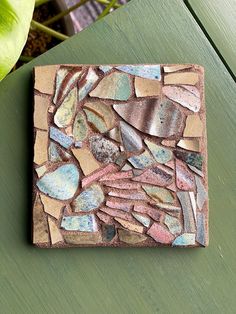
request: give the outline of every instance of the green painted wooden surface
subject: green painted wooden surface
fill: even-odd
[[[236,0],[228,0],[224,1],[216,0],[188,0],[189,3],[206,30],[208,34],[213,41],[227,63],[230,67],[236,76]]]
[[[233,80],[183,2],[176,0],[134,0],[122,8],[8,76],[0,85],[0,130],[1,138],[0,179],[0,309],[1,313],[122,313],[235,313],[236,254],[235,245],[236,233],[235,222],[236,208],[235,167],[236,145],[235,137],[236,131],[236,88]],[[57,250],[43,250],[32,247],[29,242],[31,202],[32,105],[32,86],[31,73],[33,65],[59,63],[136,63],[140,62],[167,63],[190,62],[204,65],[206,72],[206,91],[209,161],[210,227],[210,246],[205,249],[123,249],[100,248]]]

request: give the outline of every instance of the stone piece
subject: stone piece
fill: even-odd
[[[59,128],[63,128],[67,127],[70,123],[74,115],[76,109],[77,99],[77,88],[75,87],[68,93],[61,104],[58,108],[54,116],[54,122]]]
[[[65,148],[69,148],[73,143],[73,139],[58,129],[52,126],[50,128],[50,138],[58,143]]]
[[[204,213],[201,212],[197,214],[197,228],[196,241],[202,245],[203,246],[207,246],[206,231],[205,221],[205,217]]]
[[[48,159],[47,149],[48,141],[48,133],[45,131],[37,130],[36,133],[34,147],[34,162],[39,165],[47,161]]]
[[[142,185],[142,187],[145,191],[154,201],[159,202],[168,203],[173,204],[174,200],[173,196],[172,195],[167,189],[158,187],[150,186],[146,185]]]
[[[114,238],[116,234],[116,230],[114,225],[104,224],[106,225],[102,225],[102,236],[104,241],[106,242],[110,242]]]
[[[117,217],[127,220],[131,220],[131,215],[128,213],[118,209],[106,207],[102,207],[101,209],[100,207],[100,211],[107,214],[108,215],[113,217]]]
[[[82,142],[80,141],[76,141],[74,144],[76,148],[81,148],[82,146]]]
[[[90,232],[94,232],[98,231],[98,228],[95,216],[93,215],[95,214],[90,214],[90,215],[70,216],[63,216],[62,219],[61,224],[61,228],[62,228],[68,231],[75,231]]]
[[[177,192],[177,196],[181,204],[182,209],[183,213],[184,223],[184,232],[187,233],[195,233],[196,231],[196,229],[194,215],[191,203],[190,197],[188,192]]]
[[[54,91],[54,84],[57,68],[58,70],[58,66],[56,65],[49,65],[45,66],[38,66],[34,67],[34,88],[42,93],[52,95]]]
[[[128,170],[130,171],[120,172],[119,172],[108,174],[102,177],[99,181],[102,181],[117,180],[132,178],[133,177],[133,173],[132,170]]]
[[[181,208],[181,207],[173,205],[167,204],[169,203],[165,203],[157,202],[155,205],[155,206],[168,212],[180,212]]]
[[[178,85],[183,84],[190,85],[194,85],[198,82],[199,78],[199,77],[198,73],[194,72],[177,72],[179,73],[174,73],[168,74],[164,76],[164,84],[167,85]]]
[[[197,176],[195,176],[196,185],[197,189],[197,205],[200,211],[201,210],[202,210],[207,199],[207,192],[202,182],[202,179]]]
[[[195,234],[193,233],[185,233],[179,236],[173,241],[172,246],[194,246],[195,244]]]
[[[149,183],[153,185],[162,186],[167,186],[173,182],[173,171],[170,169],[162,165],[158,165],[158,166],[152,168],[145,171],[141,174],[140,175],[133,178],[132,180],[144,183]]]
[[[196,167],[197,169],[201,171],[202,169],[203,160],[203,156],[201,154],[192,152],[185,152],[178,150],[174,150],[174,155],[178,158],[187,163],[188,165]]]
[[[135,82],[134,80],[135,88],[135,93],[137,97],[155,96],[159,96],[161,91],[161,84],[160,82],[156,80],[152,80],[138,77],[135,77]]]
[[[106,201],[106,206],[111,207],[109,208],[119,209],[127,212],[127,211],[131,210],[132,206],[133,205],[129,202],[126,202],[122,201],[121,203],[120,199],[112,198]]]
[[[148,238],[145,235],[131,231],[123,229],[118,229],[118,234],[120,241],[121,241],[128,244],[135,244],[143,242]]]
[[[79,232],[81,233],[68,233],[64,234],[64,239],[67,244],[74,245],[94,245],[98,244],[102,242],[102,237],[100,232],[95,232],[83,233]]]
[[[160,80],[161,78],[161,74],[160,65],[122,65],[120,66],[116,66],[115,68],[123,72],[133,75],[149,79],[153,79]]]
[[[48,109],[50,105],[50,100],[47,98],[36,94],[34,97],[34,127],[37,128],[44,130],[48,130],[48,122],[47,117],[48,113]]]
[[[79,101],[82,101],[92,89],[94,85],[98,80],[99,78],[94,69],[90,67],[86,76],[86,77],[79,81],[78,86],[79,91],[78,93],[78,97]]]
[[[123,171],[127,171],[132,170],[132,166],[130,164],[126,163],[121,169]]]
[[[175,140],[165,140],[165,139],[161,141],[161,144],[165,146],[171,147],[175,147],[176,143]]]
[[[108,72],[112,69],[113,69],[113,67],[108,65],[103,65],[99,66],[99,68],[103,73],[107,73]]]
[[[149,227],[151,222],[150,218],[146,216],[140,214],[134,213],[132,213],[133,217],[143,225],[146,227]]]
[[[183,135],[185,137],[200,137],[202,136],[203,128],[203,124],[199,116],[200,115],[188,115],[186,119],[186,123]]]
[[[125,228],[131,231],[134,231],[139,233],[143,233],[144,231],[144,227],[123,219],[115,217],[114,219]]]
[[[103,222],[107,224],[111,224],[113,219],[108,215],[102,212],[103,211],[98,211],[96,214],[99,219]]]
[[[194,112],[198,112],[199,111],[201,106],[201,102],[200,97],[197,96],[192,93],[187,89],[183,87],[179,86],[164,86],[162,89],[163,93],[170,99],[176,102]]]
[[[119,152],[119,150],[117,146],[112,142],[100,136],[96,135],[97,136],[93,136],[89,139],[91,152],[92,152],[95,158],[99,161],[103,163],[107,163],[114,162],[118,156]]]
[[[72,152],[78,161],[83,172],[86,176],[98,169],[100,168],[100,166],[98,162],[95,159],[90,151],[86,148],[81,148],[79,149],[72,149]]]
[[[59,219],[63,205],[61,202],[48,197],[42,194],[40,197],[44,207],[44,211],[48,214],[54,217],[54,218]]]
[[[82,179],[82,188],[88,185],[104,176],[108,173],[112,173],[117,171],[117,167],[113,164],[108,164],[108,165],[101,169],[91,175],[87,177]]]
[[[48,243],[49,241],[49,237],[48,230],[47,219],[45,214],[43,210],[43,206],[41,202],[39,194],[36,194],[36,197],[34,202],[33,215],[33,243],[36,244],[43,243],[41,244]]]
[[[158,223],[153,223],[153,224],[149,230],[148,229],[147,234],[153,238],[156,242],[163,244],[170,244],[174,239],[174,237],[168,230]]]
[[[156,99],[146,99],[141,102],[131,101],[128,103],[121,103],[113,105],[114,110],[127,122],[139,130],[145,133],[156,136],[161,137],[168,137],[179,133],[182,127],[183,119],[181,111],[170,101],[164,101],[160,105]]]
[[[73,128],[73,137],[74,137],[76,141],[82,141],[86,139],[88,135],[88,131],[89,131],[87,123],[85,118],[82,112],[79,111],[76,116],[74,121]]]
[[[195,197],[194,192],[189,192],[189,195],[193,211],[195,222],[197,221],[197,207]]]
[[[171,233],[176,236],[181,233],[182,229],[182,227],[180,221],[176,218],[166,214],[164,219],[164,223],[168,228]]]
[[[99,185],[95,184],[92,185],[79,194],[73,202],[73,208],[75,212],[84,211],[89,211],[98,208],[104,200],[104,196],[103,191]]]
[[[131,86],[131,80],[128,74],[116,72],[111,72],[113,73],[109,74],[102,79],[94,90],[88,94],[92,97],[95,97],[107,99],[120,100],[128,100],[131,95],[132,91]]]
[[[48,152],[48,157],[51,162],[57,162],[62,161],[62,159],[59,152],[57,145],[53,142],[51,141],[49,145]]]
[[[139,135],[136,130],[129,125],[123,121],[120,121],[120,129],[122,141],[124,147],[126,151],[131,152],[136,152],[141,150],[143,146],[141,137]]]
[[[167,66],[162,67],[164,68],[164,72],[167,73],[176,72],[182,70],[188,69],[192,67],[192,65],[188,64],[181,64],[177,65]]]
[[[115,140],[115,141],[120,143],[122,141],[119,130],[116,126],[115,128],[112,129],[105,134],[107,136],[111,139]]]
[[[134,207],[134,211],[139,213],[146,214],[152,218],[152,219],[156,221],[160,221],[163,215],[160,211],[155,208],[152,207],[145,204],[146,205],[135,204]],[[133,212],[132,214],[134,214]]]
[[[133,182],[121,181],[123,182],[111,181],[106,181],[108,182],[103,182],[103,186],[104,185],[108,187],[116,188],[117,189],[126,190],[139,189],[141,185],[139,183]]]
[[[95,132],[104,133],[107,131],[107,127],[104,120],[99,116],[93,112],[89,110],[85,109],[84,108],[85,115],[86,113],[87,120],[90,126]]]
[[[177,144],[177,146],[187,150],[198,152],[200,152],[200,144],[199,139],[181,139]]]
[[[184,191],[193,190],[195,187],[194,177],[192,174],[188,169],[186,165],[180,160],[176,159],[176,183],[177,187],[181,190],[186,190]]]
[[[73,164],[67,164],[60,166],[55,170],[51,172],[45,174],[38,180],[36,184],[40,191],[49,196],[56,199],[65,200],[69,199],[73,197],[78,187],[79,179],[80,178],[78,168]]]
[[[202,171],[201,171],[195,167],[190,165],[187,166],[191,169],[191,170],[197,174],[202,177],[204,176]]]
[[[60,242],[64,242],[63,238],[59,230],[55,221],[50,217],[48,217],[48,222],[50,234],[51,242],[52,245],[56,244]]]
[[[139,169],[143,169],[150,166],[155,162],[151,155],[150,154],[146,149],[142,154],[135,156],[133,156],[128,159],[131,164],[136,168]]]
[[[158,163],[164,164],[171,160],[173,157],[172,151],[154,143],[148,140],[145,140],[145,144],[147,145],[153,156]]]
[[[107,193],[109,194],[107,195],[112,196],[126,199],[133,200],[147,200],[149,199],[145,193],[141,191],[131,190],[131,191],[113,190]]]
[[[47,169],[46,165],[42,165],[44,166],[41,166],[35,169],[35,170],[37,173],[38,177],[41,177],[47,170]]]

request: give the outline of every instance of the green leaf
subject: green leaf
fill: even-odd
[[[0,80],[2,80],[15,64],[19,57],[27,39],[29,29],[35,3],[35,0],[0,0]]]

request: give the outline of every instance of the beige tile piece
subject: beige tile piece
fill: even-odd
[[[186,124],[183,135],[185,137],[201,137],[202,135],[203,128],[203,124],[199,116],[200,115],[188,115],[186,120]]]
[[[47,169],[46,165],[43,165],[35,169],[36,173],[37,173],[38,177],[40,177],[45,173]]]
[[[67,244],[77,245],[88,244],[97,244],[102,242],[102,237],[100,232],[89,232],[85,233],[79,232],[81,233],[68,233],[64,234],[64,239]]]
[[[36,133],[34,148],[34,162],[39,165],[47,161],[48,159],[47,147],[48,143],[48,132],[39,130],[37,130]]]
[[[63,242],[63,238],[58,227],[57,226],[56,222],[50,217],[48,217],[48,222],[50,234],[51,242],[52,246],[53,245],[59,242]]]
[[[152,80],[143,78],[135,77],[135,93],[137,97],[155,96],[159,96],[160,94],[161,89],[161,85],[160,81],[156,80]]]
[[[48,243],[49,241],[48,227],[46,215],[43,210],[43,206],[38,193],[37,193],[34,204],[33,209],[33,242],[34,244],[43,243]]]
[[[100,166],[99,164],[88,149],[84,148],[79,148],[81,149],[72,149],[72,151],[74,155],[79,162],[80,165],[83,172],[86,176],[98,169],[100,168]]]
[[[169,140],[163,139],[165,140],[162,140],[161,144],[165,146],[171,147],[175,147],[176,142],[174,141],[176,140]]]
[[[52,94],[54,93],[54,83],[55,79],[56,71],[58,67],[57,65],[51,65],[47,66],[39,66],[34,68],[35,74],[35,86],[34,84],[35,89],[41,92],[41,93]]]
[[[192,72],[179,72],[177,73],[172,73],[164,76],[164,83],[165,85],[169,84],[170,85],[183,84],[190,85],[194,85],[198,82],[199,78],[199,77],[198,73]]]
[[[35,95],[34,98],[34,127],[44,130],[48,130],[48,120],[47,122],[48,109],[50,105],[51,101],[48,98],[37,95]]]
[[[180,140],[177,144],[177,146],[183,148],[187,150],[198,152],[200,152],[200,143],[199,139],[184,139]]]
[[[144,227],[133,223],[123,219],[115,217],[114,219],[118,222],[125,228],[130,229],[128,230],[134,231],[139,233],[143,233],[144,229]]]
[[[44,195],[41,195],[41,200],[44,206],[44,211],[57,219],[59,219],[62,207],[63,207],[63,203],[59,201],[53,199]]]
[[[178,65],[168,66],[164,66],[164,71],[165,73],[169,73],[178,71],[188,69],[192,67],[192,65],[188,64],[180,64]]]

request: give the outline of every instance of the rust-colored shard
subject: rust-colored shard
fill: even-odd
[[[152,207],[145,204],[146,205],[139,204],[135,204],[134,207],[134,211],[139,213],[146,214],[154,220],[156,221],[160,221],[162,218],[164,214],[157,209]]]
[[[132,101],[128,103],[124,103],[118,104],[113,105],[114,110],[126,121],[139,130],[145,133],[156,136],[161,137],[168,137],[179,133],[182,127],[183,119],[181,111],[170,101],[166,101],[160,104],[156,99],[148,99],[138,102]]]
[[[160,243],[163,244],[169,244],[173,241],[175,237],[165,228],[161,225],[157,223],[154,223],[151,227],[147,232],[147,234],[151,236],[155,241]]]

